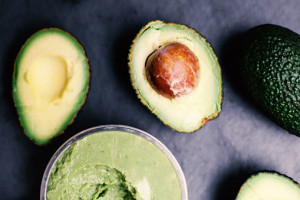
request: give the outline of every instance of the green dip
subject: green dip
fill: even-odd
[[[77,141],[64,152],[57,161],[52,170],[49,179],[47,189],[47,199],[50,200],[136,200],[181,200],[181,195],[180,184],[175,170],[172,164],[166,156],[160,149],[150,142],[142,137],[131,133],[118,131],[105,131],[103,132],[95,133],[88,135]]]

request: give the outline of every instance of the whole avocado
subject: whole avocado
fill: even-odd
[[[239,58],[239,65],[244,83],[251,97],[258,106],[272,119],[280,126],[293,134],[300,136],[300,36],[296,33],[286,28],[277,25],[265,24],[250,29],[243,37],[240,45]]]

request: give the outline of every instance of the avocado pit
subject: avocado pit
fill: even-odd
[[[149,56],[146,62],[146,73],[147,79],[152,87],[159,93],[164,96],[171,99],[185,95],[189,94],[196,86],[199,80],[199,63],[197,58],[194,54],[189,48],[182,44],[178,43],[171,43],[156,50]]]

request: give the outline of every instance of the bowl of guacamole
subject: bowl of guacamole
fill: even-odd
[[[40,198],[42,200],[67,200],[71,199],[86,200],[188,200],[186,181],[180,166],[170,151],[158,140],[149,134],[136,128],[122,125],[106,125],[91,128],[83,131],[75,135],[71,138],[58,149],[50,160],[47,166],[42,180]]]

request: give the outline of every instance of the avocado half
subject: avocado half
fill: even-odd
[[[197,130],[203,126],[206,122],[217,117],[221,110],[222,96],[222,83],[220,67],[216,56],[210,45],[203,36],[202,36],[193,29],[183,25],[172,23],[165,23],[161,21],[152,21],[142,28],[134,40],[130,50],[129,59],[129,69],[132,84],[140,100],[165,124],[180,132],[192,132]],[[199,79],[194,89],[188,94],[171,99],[161,94],[155,90],[147,78],[146,66],[147,60],[155,51],[163,46],[174,43],[184,45],[197,57],[199,64],[199,69],[198,73]]]
[[[294,181],[290,178],[284,175],[282,175],[276,172],[260,172],[253,175],[249,178],[247,180],[242,186],[237,196],[236,200],[278,200],[282,199],[287,200],[300,200],[300,188],[299,184]]]
[[[293,134],[300,136],[300,51],[300,36],[296,33],[286,28],[277,25],[269,24],[264,24],[253,28],[246,32],[240,43],[239,58],[239,67],[245,87],[253,100],[270,118],[283,128]]]
[[[50,28],[39,31],[31,36],[22,47],[15,61],[13,80],[13,96],[18,115],[26,135],[35,143],[39,145],[43,145],[47,143],[54,137],[60,134],[74,119],[84,102],[88,91],[89,79],[89,64],[83,48],[77,40],[73,36],[66,32],[57,28]]]

